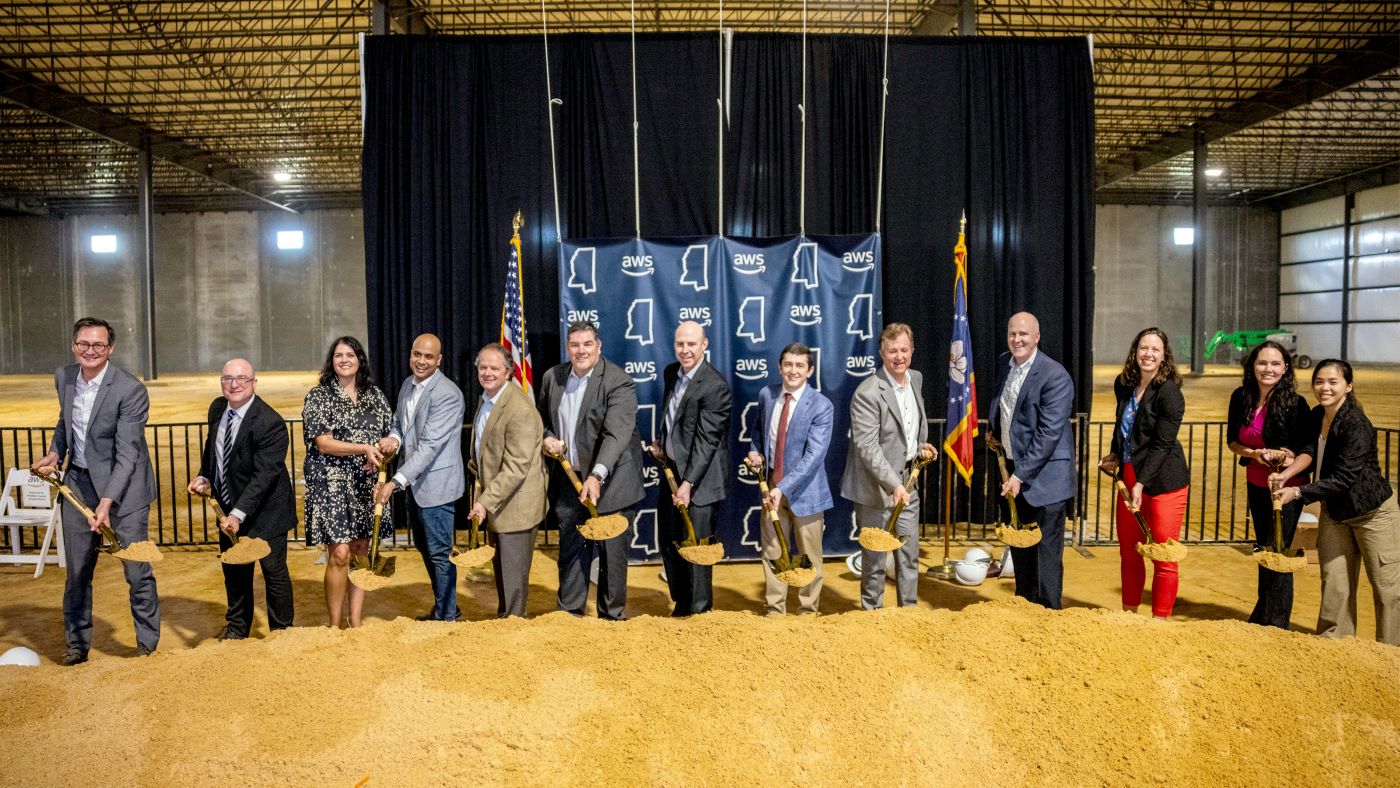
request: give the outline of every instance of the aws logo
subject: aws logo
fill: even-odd
[[[624,365],[625,371],[634,382],[639,383],[649,382],[656,380],[657,376],[656,361],[626,361]]]
[[[849,251],[844,253],[842,257],[842,268],[847,271],[859,273],[871,270],[874,266],[874,250],[864,250],[862,251]]]
[[[710,307],[681,307],[679,311],[678,317],[680,321],[693,321],[702,326],[708,326],[712,325],[712,319]]]
[[[636,277],[647,276],[655,273],[653,255],[623,255],[621,263],[621,270],[623,274]]]
[[[766,264],[763,252],[746,253],[740,252],[733,255],[732,269],[740,274],[753,275],[761,274],[766,271]]]
[[[735,375],[742,379],[753,381],[766,380],[768,376],[767,358],[736,358],[735,363]]]
[[[865,377],[870,375],[875,371],[876,367],[875,359],[873,355],[863,355],[859,356],[851,356],[847,358],[845,368],[847,374],[854,377]]]
[[[587,310],[568,310],[567,315],[567,322],[572,323],[585,321],[590,322],[596,325],[599,323],[599,312],[595,309]]]
[[[653,487],[659,485],[661,473],[659,468],[656,465],[648,463],[642,468],[642,479],[645,487]]]
[[[758,478],[745,462],[738,463],[737,478],[741,483],[757,486],[758,482]]]
[[[789,310],[789,319],[794,325],[803,326],[815,326],[822,323],[821,304],[793,304]]]

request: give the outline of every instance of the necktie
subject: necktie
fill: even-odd
[[[237,417],[236,411],[229,409],[226,416],[221,449],[217,458],[216,471],[217,475],[216,486],[216,491],[220,500],[226,504],[231,502],[226,476],[226,466],[231,453],[233,441],[233,426]]]
[[[784,475],[784,457],[786,442],[786,434],[788,426],[792,399],[792,394],[784,392],[784,401],[777,428],[776,438],[774,442],[774,454],[771,484],[777,485]]]
[[[672,436],[675,422],[678,414],[679,404],[689,383],[689,378],[682,375],[678,379],[676,388],[670,401],[664,425],[666,437],[664,443],[664,447],[668,455],[675,457]]]

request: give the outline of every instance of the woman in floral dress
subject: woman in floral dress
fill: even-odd
[[[330,626],[341,626],[346,598],[349,602],[349,627],[361,625],[364,591],[348,582],[351,555],[367,555],[373,528],[373,496],[378,466],[384,457],[375,444],[390,431],[392,412],[384,394],[374,383],[365,350],[357,339],[344,335],[331,344],[317,386],[306,395],[303,408],[303,434],[307,448],[304,468],[306,537],[308,545],[326,544],[328,555],[324,583]],[[386,506],[380,526],[380,539],[390,538],[393,532],[390,511]]]

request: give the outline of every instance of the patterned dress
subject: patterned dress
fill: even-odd
[[[362,456],[341,457],[322,454],[315,446],[315,438],[328,432],[335,440],[360,444],[373,443],[390,432],[392,412],[385,396],[377,387],[359,393],[358,402],[351,400],[337,383],[315,387],[306,396],[303,409],[303,433],[306,449],[304,468],[306,537],[307,545],[348,543],[353,540],[371,538],[373,525],[373,492],[378,474],[363,469],[365,461]],[[391,538],[393,533],[391,507],[385,506],[380,526],[380,540]]]

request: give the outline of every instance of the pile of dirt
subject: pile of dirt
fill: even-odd
[[[136,659],[99,659],[78,667],[0,668],[0,734],[7,756],[0,784],[100,785],[250,784],[401,785],[532,784],[963,784],[1392,785],[1400,783],[1400,649],[1357,640],[1334,641],[1235,622],[1175,623],[1101,610],[1046,611],[1017,600],[975,605],[963,611],[896,609],[823,616],[767,618],[723,611],[683,620],[642,616],[621,624],[555,613],[538,619],[448,623],[398,620],[348,631],[296,627],[260,640],[228,641]]]

